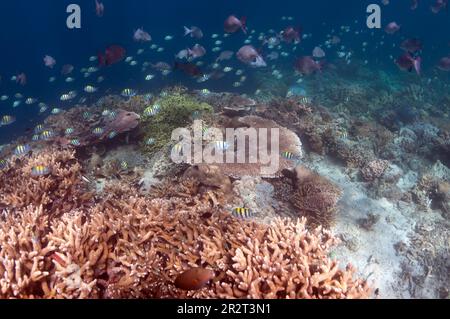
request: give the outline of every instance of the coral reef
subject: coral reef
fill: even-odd
[[[320,228],[307,231],[305,219],[297,221],[277,219],[268,225],[236,219],[222,209],[227,197],[217,185],[224,179],[214,170],[187,174],[186,178],[170,180],[154,189],[149,196],[140,195],[131,185],[118,182],[106,186],[103,198],[81,203],[70,201],[69,196],[81,190],[70,185],[80,186],[79,164],[70,151],[47,150],[26,160],[10,162],[7,172],[2,172],[1,195],[8,205],[17,205],[10,198],[33,190],[44,198],[53,196],[48,189],[38,190],[43,184],[62,185],[53,190],[66,201],[56,208],[56,200],[50,207],[47,201],[32,198],[14,207],[2,207],[0,230],[0,298],[257,298],[368,298],[372,294],[366,281],[353,278],[354,271],[351,266],[341,270],[337,262],[327,257],[328,249],[337,242],[330,233]],[[36,180],[27,175],[29,166],[43,160],[53,167],[52,174]],[[196,268],[205,269],[201,287],[180,284],[180,278],[187,281]],[[6,183],[11,176],[16,184]]]
[[[49,149],[34,154],[30,157],[26,156],[20,157],[13,156],[9,161],[8,168],[0,171],[0,208],[8,213],[13,213],[32,205],[36,207],[42,206],[45,213],[49,215],[58,215],[76,209],[82,209],[87,205],[91,204],[93,195],[88,191],[86,183],[82,180],[82,166],[78,163],[73,150],[64,150]],[[46,176],[34,177],[32,173],[33,167],[41,165],[49,169],[50,173]]]
[[[154,153],[169,145],[171,141],[171,135],[173,131],[178,128],[183,128],[189,125],[196,116],[194,114],[206,119],[212,114],[213,109],[209,104],[199,101],[193,96],[186,93],[184,89],[178,88],[157,99],[151,104],[147,104],[146,107],[153,107],[156,105],[160,108],[152,115],[144,115],[141,131],[143,132],[144,138],[143,148],[150,153]],[[151,145],[145,144],[150,139],[155,140]]]
[[[44,124],[45,128],[51,130],[53,136],[47,141],[51,143],[58,143],[64,146],[80,147],[98,144],[114,138],[120,134],[134,130],[140,124],[140,116],[136,113],[116,108],[111,104],[108,109],[104,110],[99,107],[90,107],[80,106],[72,108],[57,115],[50,116],[46,119]],[[66,130],[69,128],[73,130],[69,135]],[[73,140],[77,140],[77,143],[72,143]]]
[[[234,163],[225,163],[217,164],[223,173],[233,178],[239,178],[246,176],[272,178],[280,177],[284,169],[291,169],[295,167],[298,160],[287,159],[280,155],[283,152],[289,152],[295,155],[299,160],[303,155],[302,143],[296,134],[288,129],[279,125],[274,121],[265,119],[258,116],[247,116],[227,121],[223,126],[227,128],[241,129],[238,133],[243,134],[247,134],[246,128],[256,129],[258,135],[257,142],[252,141],[246,142],[245,155],[244,163],[239,163],[237,156],[237,151],[242,151],[242,149],[237,149],[239,145],[235,148],[235,158]],[[268,167],[269,163],[264,163],[260,157],[260,153],[269,155],[271,159],[276,157],[279,162],[276,172],[272,172],[264,173],[264,167]],[[279,129],[279,138],[277,146],[278,154],[272,154],[276,149],[271,145],[272,139],[271,129]],[[265,129],[267,130],[264,136],[266,140],[262,140],[259,129]],[[258,155],[258,160],[251,160],[251,157]]]
[[[334,220],[337,207],[337,203],[341,195],[341,190],[331,182],[325,178],[301,166],[296,167],[296,180],[295,184],[296,188],[291,198],[291,202],[298,211],[299,216],[307,217],[308,223],[317,226],[321,225],[329,229]]]

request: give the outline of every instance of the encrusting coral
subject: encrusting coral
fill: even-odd
[[[353,278],[354,268],[339,269],[337,262],[328,258],[328,249],[336,242],[331,234],[321,228],[307,231],[305,219],[297,221],[278,219],[269,226],[237,219],[222,209],[225,198],[220,189],[203,184],[192,178],[167,181],[148,195],[141,195],[127,184],[116,183],[105,188],[105,196],[82,204],[71,202],[68,194],[74,193],[74,188],[68,186],[69,181],[81,191],[83,184],[79,164],[68,151],[48,150],[29,159],[10,163],[8,170],[1,175],[2,212],[0,219],[0,298],[367,298],[371,296],[368,282]],[[24,196],[27,200],[15,207],[14,196],[40,190],[37,185],[64,185],[55,188],[59,196],[69,203],[52,204],[32,197]],[[178,288],[182,273],[184,281],[189,279],[189,270],[195,268],[207,269],[216,277],[198,290],[181,290],[191,286],[183,281],[183,287]],[[45,157],[52,166],[54,174],[34,179],[26,175],[30,166]],[[43,192],[40,198],[52,197],[50,193]],[[14,182],[3,183],[13,176]]]

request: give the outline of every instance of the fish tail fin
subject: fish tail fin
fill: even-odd
[[[184,36],[186,36],[192,33],[192,30],[185,26],[184,27],[184,32],[185,30]]]
[[[421,75],[421,64],[422,60],[421,57],[417,57],[417,58],[413,60],[413,64],[414,68],[418,75]]]
[[[247,35],[247,18],[248,17],[245,16],[241,17],[240,22],[241,20],[241,28],[245,35],[246,33]]]

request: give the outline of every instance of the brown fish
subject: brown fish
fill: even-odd
[[[182,71],[190,76],[195,77],[199,77],[203,75],[203,73],[199,67],[194,64],[190,63],[185,63],[175,62],[175,66],[174,68]]]
[[[214,271],[208,269],[202,268],[193,268],[184,272],[177,277],[175,281],[175,286],[180,289],[185,290],[197,290],[201,289],[207,285],[209,281],[211,281],[215,276]]]
[[[240,28],[246,35],[247,33],[246,20],[247,20],[245,16],[240,19],[233,15],[231,15],[225,20],[224,24],[224,28],[225,32],[230,33],[234,33],[238,31]]]
[[[422,50],[423,46],[421,41],[419,39],[413,38],[412,39],[408,39],[402,42],[400,46],[401,49],[410,53],[415,53],[418,51]]]

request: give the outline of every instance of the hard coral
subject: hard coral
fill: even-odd
[[[263,225],[248,221],[241,221],[222,211],[221,191],[217,189],[199,193],[199,181],[188,179],[168,182],[151,197],[139,195],[131,186],[117,183],[105,189],[105,197],[86,207],[64,206],[59,215],[50,217],[43,205],[22,205],[13,210],[2,209],[0,228],[0,298],[234,298],[366,298],[371,295],[367,282],[353,278],[353,269],[349,266],[345,271],[339,268],[337,262],[327,259],[328,248],[335,242],[330,233],[319,228],[313,231],[307,230],[304,221],[277,220],[271,225]],[[217,276],[202,289],[190,291],[180,290],[175,284],[180,275],[193,268],[203,268]],[[13,163],[5,175],[22,176],[23,164]],[[60,197],[67,199],[70,188],[58,189]],[[69,168],[78,165],[75,159]]]
[[[69,145],[71,140],[77,139],[80,144],[75,146],[85,146],[98,144],[108,139],[123,133],[131,131],[139,125],[140,116],[138,114],[120,109],[110,109],[106,115],[102,114],[103,110],[98,107],[93,107],[89,108],[80,106],[61,113],[57,115],[53,115],[47,118],[45,122],[45,127],[51,129],[54,135],[49,142],[57,142],[64,146]],[[73,129],[73,133],[67,135],[65,132],[67,128]],[[100,129],[102,134],[94,134],[94,129]]]
[[[315,226],[322,225],[328,229],[334,220],[338,200],[340,199],[341,193],[340,189],[332,183],[323,177],[301,166],[296,168],[296,189],[291,199],[291,202],[298,210],[299,215],[307,217],[309,223]]]
[[[37,207],[42,205],[46,214],[59,214],[73,209],[77,209],[89,204],[92,196],[87,190],[86,184],[82,179],[81,170],[81,166],[75,158],[74,151],[68,150],[44,149],[42,152],[33,154],[31,157],[13,157],[10,161],[10,168],[6,170],[0,171],[0,208],[10,212],[22,209],[30,205]],[[42,165],[50,170],[49,174],[45,176],[33,176],[32,171],[33,167]]]
[[[230,123],[230,128],[241,129],[240,134],[245,134],[250,135],[246,128],[256,129],[258,135],[261,129],[267,129],[267,140],[263,140],[259,135],[258,139],[256,143],[246,141],[245,154],[245,159],[244,163],[239,163],[235,155],[234,163],[230,163],[214,164],[220,167],[221,171],[225,174],[233,178],[239,178],[246,176],[273,178],[280,177],[283,170],[295,168],[296,160],[286,159],[280,155],[284,152],[289,152],[295,155],[298,161],[303,155],[302,144],[298,136],[290,130],[277,124],[276,122],[256,116],[247,116],[239,118],[235,121]],[[275,158],[280,162],[275,172],[265,174],[263,169],[271,164],[263,164],[260,157],[261,151],[264,148],[272,160]],[[272,145],[272,136],[271,129],[279,129],[279,138],[276,145]],[[252,162],[250,158],[255,159],[254,156],[258,156],[257,160]],[[244,152],[236,147],[234,151]],[[279,153],[275,153],[277,148]]]
[[[370,182],[375,180],[381,177],[389,166],[389,162],[385,160],[374,160],[370,162],[367,165],[361,169],[361,173],[362,177],[366,182]]]

